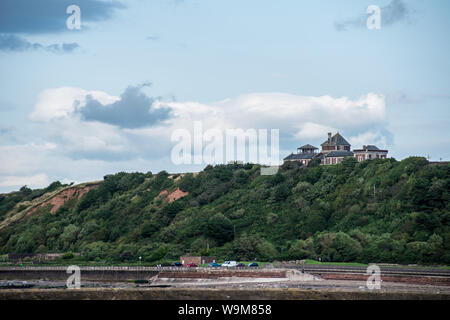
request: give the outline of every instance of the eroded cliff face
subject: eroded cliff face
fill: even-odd
[[[53,205],[50,212],[55,213],[60,207],[64,205],[65,202],[74,198],[78,200],[86,193],[92,189],[98,186],[98,184],[91,184],[93,185],[88,185],[81,187],[76,186],[66,189],[62,191],[28,211],[27,215],[33,214],[38,208],[43,207],[49,204]]]
[[[170,203],[188,195],[189,195],[189,192],[185,192],[178,188],[176,189],[170,193],[169,192],[168,190],[162,190],[157,196],[162,198],[165,197],[168,201]]]
[[[91,183],[83,184],[80,185],[68,187],[45,194],[38,198],[28,201],[19,202],[13,209],[6,213],[4,219],[0,223],[0,231],[10,225],[19,221],[26,217],[35,213],[40,208],[51,205],[50,212],[54,213],[69,200],[74,199],[78,200],[85,194],[92,189],[97,187],[101,182],[95,182]]]

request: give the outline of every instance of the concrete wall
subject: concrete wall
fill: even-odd
[[[101,267],[97,268],[81,267],[81,281],[122,281],[148,279],[158,274],[160,272],[155,268],[148,269],[144,268],[127,268],[129,269],[114,267]],[[61,280],[66,280],[71,274],[66,273],[66,267],[42,268],[28,268],[0,268],[0,280],[48,280],[52,281]]]
[[[96,281],[122,281],[148,279],[156,275],[163,278],[200,278],[209,279],[223,277],[238,277],[261,278],[282,278],[286,277],[286,270],[273,270],[255,269],[251,270],[214,268],[187,268],[167,267],[163,268],[149,267],[81,267],[81,280]],[[71,275],[66,272],[67,267],[27,267],[21,268],[17,267],[11,268],[0,268],[0,280],[65,280]]]
[[[81,281],[122,281],[148,279],[156,275],[166,278],[200,278],[239,277],[245,277],[282,278],[286,276],[286,270],[275,270],[253,269],[248,270],[242,269],[210,268],[190,268],[168,267],[156,268],[158,267],[80,267]],[[52,281],[61,280],[66,280],[71,274],[66,273],[67,267],[0,267],[0,280],[48,280]]]

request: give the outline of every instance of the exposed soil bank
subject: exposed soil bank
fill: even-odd
[[[52,206],[50,212],[55,213],[60,207],[64,205],[65,202],[71,199],[76,198],[79,200],[83,195],[92,189],[98,186],[98,184],[90,184],[83,187],[79,187],[75,186],[74,187],[65,189],[49,199],[43,202],[39,205],[27,212],[27,215],[30,215],[35,212],[39,208],[51,204]]]
[[[406,283],[424,285],[441,285],[450,286],[450,278],[442,277],[424,276],[390,275],[381,275],[381,279],[386,282]],[[322,274],[322,278],[326,280],[366,280],[368,275],[360,274],[355,274],[333,273],[326,274]]]
[[[97,288],[95,289],[85,288],[79,289],[38,289],[0,290],[0,300],[16,299],[17,300],[27,300],[31,299],[38,300],[109,300],[113,299],[126,300],[401,300],[405,299],[424,300],[432,299],[441,300],[450,300],[450,294],[402,292],[364,291],[343,291],[330,289],[324,290],[286,289],[271,288],[261,289],[228,289],[224,288],[220,289],[198,288],[193,289],[187,288],[135,288],[119,289]]]

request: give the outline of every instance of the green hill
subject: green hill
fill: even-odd
[[[337,261],[438,264],[450,264],[450,164],[433,164],[422,158],[413,157],[400,161],[392,159],[367,161],[358,163],[353,159],[347,159],[341,165],[321,166],[313,161],[307,168],[295,163],[285,164],[275,176],[260,176],[260,165],[244,164],[208,166],[198,174],[170,175],[163,171],[157,174],[147,173],[121,173],[105,176],[103,182],[71,186],[54,183],[45,189],[33,190],[23,187],[20,191],[0,195],[0,254],[10,253],[81,252],[79,259],[101,263],[136,262],[140,255],[145,262],[152,263],[177,259],[187,252],[204,255],[214,255],[222,259],[259,260],[265,261],[321,258],[322,261]]]

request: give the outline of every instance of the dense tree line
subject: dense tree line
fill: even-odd
[[[164,171],[157,174],[147,173],[121,173],[105,176],[103,183],[83,196],[80,200],[70,200],[53,215],[49,206],[0,231],[0,253],[66,252],[65,259],[72,259],[71,252],[81,252],[81,259],[106,263],[121,262],[136,262],[140,255],[145,262],[157,262],[173,260],[186,253],[217,256],[222,259],[263,260],[320,259],[324,261],[340,261],[450,264],[450,164],[430,164],[425,158],[412,157],[401,161],[392,159],[358,162],[354,159],[347,159],[338,165],[324,167],[313,161],[306,167],[294,162],[286,163],[274,176],[260,176],[260,165],[238,164],[208,166],[198,174],[170,175]],[[62,186],[58,181],[44,189],[34,190],[24,187],[19,191],[0,196],[0,220],[13,208]],[[172,191],[177,188],[189,192],[188,196],[170,203],[163,197],[158,196],[162,190]]]

